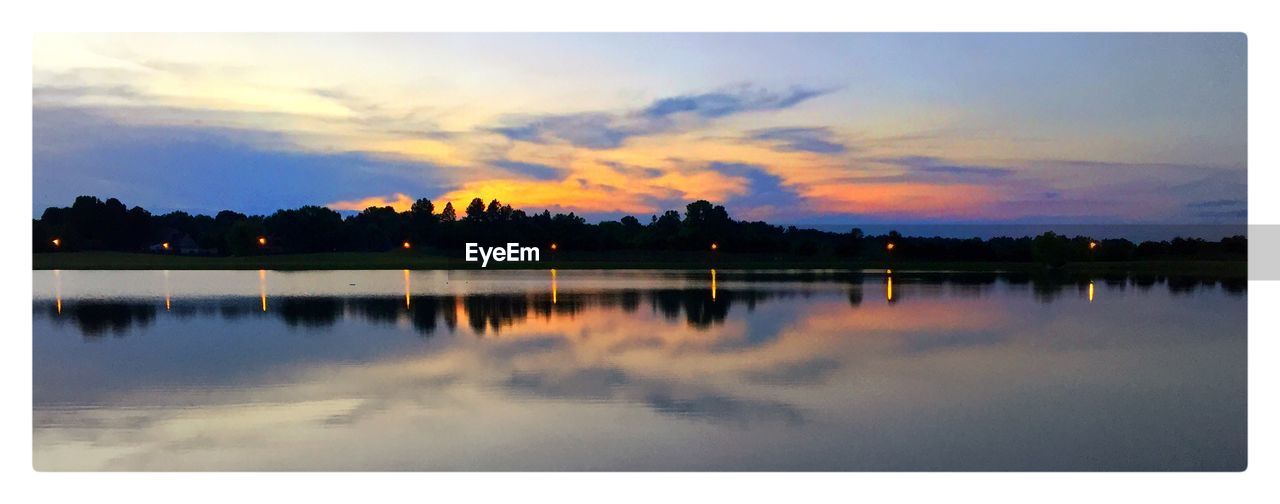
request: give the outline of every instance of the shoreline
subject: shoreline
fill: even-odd
[[[1055,270],[1038,263],[1024,262],[851,260],[832,257],[804,257],[761,254],[721,254],[713,256],[697,252],[586,252],[563,254],[537,262],[511,262],[491,263],[487,268],[450,256],[426,253],[393,252],[369,253],[350,252],[228,257],[188,256],[114,252],[66,252],[33,254],[32,270],[269,270],[292,271],[319,270],[479,270],[690,269],[761,270],[806,269],[857,270],[900,268],[919,271],[993,272],[1027,273],[1144,274],[1225,278],[1246,278],[1248,261],[1164,260],[1113,262],[1075,262]]]

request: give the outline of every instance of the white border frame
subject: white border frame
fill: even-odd
[[[1280,35],[1263,3],[1230,0],[1141,2],[1083,0],[1055,3],[1012,1],[823,2],[804,0],[771,1],[482,1],[444,3],[377,0],[290,2],[232,0],[198,3],[117,0],[12,3],[6,7],[3,35],[4,73],[0,120],[3,130],[3,236],[18,237],[4,249],[4,314],[9,342],[4,352],[0,467],[11,484],[6,493],[16,501],[32,500],[225,502],[233,499],[347,502],[389,499],[610,501],[647,502],[662,499],[776,503],[812,497],[884,499],[1078,502],[1082,499],[1179,502],[1260,500],[1273,492],[1279,459],[1276,369],[1280,282],[1249,282],[1249,469],[1242,473],[1070,473],[992,474],[988,473],[654,474],[389,474],[367,473],[96,474],[34,473],[31,467],[31,352],[29,219],[31,204],[31,38],[33,31],[841,31],[1243,31],[1249,39],[1249,223],[1280,224],[1280,199],[1270,196],[1277,189],[1275,136],[1280,69]]]

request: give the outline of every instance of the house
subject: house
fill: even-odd
[[[161,234],[161,241],[148,247],[148,250],[155,253],[172,253],[188,255],[203,254],[208,254],[210,251],[200,248],[197,242],[185,233],[174,231]]]

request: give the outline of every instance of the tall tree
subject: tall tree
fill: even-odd
[[[480,222],[484,221],[485,213],[485,206],[483,202],[480,198],[473,198],[473,199],[465,210],[466,215],[465,220],[472,222]]]

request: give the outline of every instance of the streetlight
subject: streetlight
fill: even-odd
[[[162,248],[167,251],[170,249],[170,244],[169,242],[165,242],[163,243],[162,244]]]
[[[60,238],[55,238],[51,241],[52,245],[56,248],[58,248],[61,246],[61,242]]]
[[[555,251],[558,249],[558,245],[557,244],[553,242],[554,243],[550,243],[549,247],[551,251]]]
[[[892,242],[888,242],[886,245],[886,250],[889,251],[895,250],[894,249],[896,245]]]
[[[407,240],[402,243],[402,248],[407,250],[411,248],[411,243]]]
[[[267,241],[265,237],[261,236],[256,239],[260,247],[261,246],[265,246]]]
[[[714,251],[718,249],[718,244],[714,242],[710,244],[710,248],[713,252]]]

